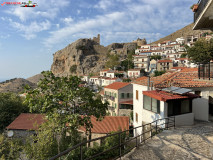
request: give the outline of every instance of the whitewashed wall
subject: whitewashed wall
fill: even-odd
[[[192,112],[194,113],[194,117],[196,120],[200,120],[207,121],[209,120],[209,104],[208,99],[204,98],[197,98],[193,100],[192,103]]]

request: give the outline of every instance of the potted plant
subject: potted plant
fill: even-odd
[[[195,12],[196,12],[198,8],[198,4],[194,4],[190,7],[194,13]]]

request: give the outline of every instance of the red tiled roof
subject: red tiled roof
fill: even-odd
[[[182,70],[188,67],[173,67],[170,69],[173,69],[180,70],[178,69]]]
[[[111,89],[118,90],[130,84],[131,83],[123,82],[115,82],[109,85],[104,87],[105,88]]]
[[[106,72],[112,70],[110,69],[105,69],[103,70],[99,72]]]
[[[176,58],[176,60],[188,60],[188,58]]]
[[[196,68],[186,68],[180,71],[171,72],[167,72],[164,74],[160,76],[150,78],[150,81],[152,81],[155,88],[165,88],[171,86],[186,88],[205,87],[213,87],[213,82],[211,81],[204,80],[198,79],[198,69]],[[134,81],[133,82],[133,83],[138,84],[145,86],[147,86],[148,82],[148,78],[147,77],[145,78],[139,78]]]
[[[180,99],[185,99],[194,98],[198,98],[199,96],[197,95],[188,93],[187,95],[179,95],[163,91],[154,90],[152,91],[143,91],[143,95],[145,95],[161,101],[165,101],[165,102],[169,100]]]
[[[168,63],[166,62],[171,63],[172,63],[172,60],[159,60],[158,63]]]
[[[130,101],[125,101],[119,103],[121,104],[128,104],[133,105],[133,100],[128,100]]]
[[[142,69],[130,69],[127,71],[140,71]]]
[[[182,70],[180,71],[182,72],[198,72],[198,68],[186,68]]]
[[[136,81],[140,81],[145,80],[148,78],[144,76],[142,77],[140,77],[136,79]]]
[[[110,133],[114,131],[118,131],[121,130],[123,131],[129,129],[129,117],[125,116],[105,116],[103,120],[101,121],[96,121],[96,118],[93,116],[91,116],[91,120],[93,127],[91,130],[92,133],[98,133],[103,134]],[[86,128],[85,127],[81,127],[78,129],[85,132],[86,130]]]
[[[41,114],[33,114],[27,113],[23,113],[21,114],[7,127],[5,128],[9,129],[26,130],[37,130],[41,124],[45,122],[46,120],[45,121],[45,116]]]

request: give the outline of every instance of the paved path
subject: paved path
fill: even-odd
[[[191,126],[179,127],[173,130],[166,130],[151,139],[144,144],[135,149],[121,159],[124,160],[206,160],[213,159],[213,122],[197,122],[195,125]]]

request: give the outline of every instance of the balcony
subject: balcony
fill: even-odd
[[[195,22],[193,29],[193,30],[197,30],[202,29],[202,30],[209,29],[213,30],[213,0],[199,0],[198,4],[199,4],[197,11],[194,14],[194,24]]]

